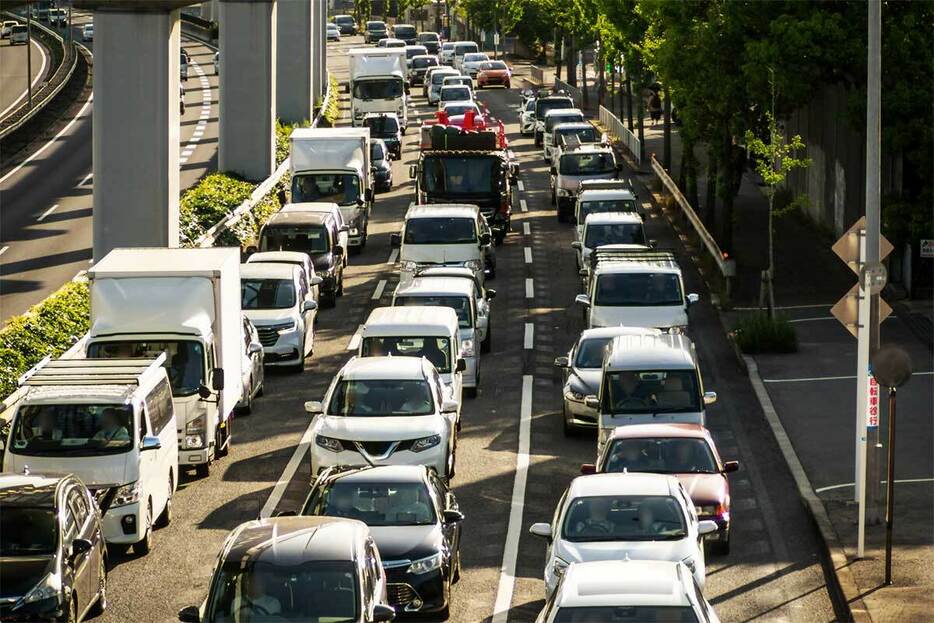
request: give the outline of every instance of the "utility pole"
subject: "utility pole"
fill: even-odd
[[[32,110],[33,106],[32,86],[31,61],[32,38],[31,31],[31,26],[32,6],[30,2],[27,6],[27,14],[26,16],[27,22],[27,97],[29,110]]]

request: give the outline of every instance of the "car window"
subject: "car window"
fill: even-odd
[[[584,239],[584,245],[591,250],[603,245],[620,244],[635,244],[642,245],[646,244],[642,223],[609,223],[605,224],[587,224]]]
[[[392,483],[381,482],[369,483],[338,480],[322,492],[320,502],[315,509],[306,508],[302,513],[307,515],[310,510],[315,510],[323,515],[359,520],[372,527],[434,525],[437,520],[428,488],[422,481],[414,482]]]
[[[359,417],[372,417],[410,415],[430,415],[436,411],[430,387],[426,380],[400,380],[346,379],[339,381],[332,395],[327,413],[331,415]]]
[[[166,380],[161,380],[146,398],[146,405],[154,434],[159,435],[166,426],[169,425],[173,416],[173,404],[171,398],[171,390],[170,386]],[[246,341],[249,343],[249,333]]]
[[[688,534],[682,509],[676,498],[669,496],[608,495],[579,497],[571,501],[562,530],[562,537],[573,542],[644,541],[676,540],[685,538]]]
[[[585,369],[597,369],[602,367],[606,347],[612,338],[610,337],[596,337],[586,339],[579,344],[574,362],[574,367]]]
[[[682,306],[684,302],[679,275],[672,273],[603,273],[597,279],[594,304],[600,306],[654,307],[658,306]]]
[[[451,372],[451,351],[448,338],[442,337],[406,336],[385,336],[383,337],[367,337],[362,341],[361,348],[362,356],[405,356],[424,357],[430,361],[439,372]]]
[[[78,528],[83,527],[88,519],[90,513],[87,501],[81,490],[78,486],[74,486],[69,490],[68,497],[68,502],[71,506]]]
[[[399,296],[394,299],[394,306],[431,306],[450,307],[457,313],[458,319],[459,328],[473,328],[473,317],[471,301],[467,296],[454,295],[450,296],[436,295],[424,296],[414,295],[416,296]]]
[[[679,474],[690,473],[705,473],[712,474],[718,472],[715,460],[705,439],[699,438],[636,438],[615,440],[607,454],[604,471],[609,472],[645,472]]]
[[[296,301],[294,282],[290,279],[266,278],[242,278],[241,283],[241,307],[245,310],[268,309],[288,309],[294,306]]]
[[[91,456],[124,452],[132,448],[133,410],[131,405],[108,404],[35,404],[22,406],[17,413],[11,438],[13,453],[38,456]]]
[[[630,413],[659,413],[696,412],[701,411],[700,394],[695,369],[676,369],[674,370],[648,370],[607,372],[601,390],[604,409],[611,413],[621,414]]]

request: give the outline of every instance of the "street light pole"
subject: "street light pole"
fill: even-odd
[[[885,520],[886,527],[885,534],[885,585],[892,585],[892,542],[894,507],[895,456],[894,448],[896,423],[896,387],[889,387],[888,446],[887,450],[888,458],[886,492],[887,490]]]

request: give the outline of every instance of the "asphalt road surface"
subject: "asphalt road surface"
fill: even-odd
[[[18,168],[4,171],[0,179],[0,273],[0,324],[12,315],[24,312],[87,267],[92,255],[92,117],[93,101],[84,102],[73,122],[65,119],[59,134],[39,148],[41,152]],[[180,188],[185,190],[217,166],[218,84],[213,65],[214,50],[203,44],[183,38],[182,44],[195,64],[189,70],[189,80],[184,82],[186,109],[181,118],[180,165]],[[80,39],[80,28],[90,18],[76,14],[73,27],[75,39]]]
[[[549,198],[547,170],[531,139],[519,137],[514,108],[520,99],[516,91],[482,91],[479,96],[504,121],[522,165],[523,196],[528,210],[514,214],[513,231],[497,251],[498,277],[488,285],[498,291],[493,314],[493,350],[482,358],[480,396],[465,403],[453,488],[466,517],[462,541],[463,577],[454,588],[451,621],[476,623],[491,620],[497,602],[512,621],[533,621],[543,604],[544,543],[526,533],[532,522],[550,520],[557,500],[581,463],[593,460],[596,436],[564,437],[561,422],[560,381],[551,364],[555,355],[564,354],[583,326],[580,310],[571,305],[578,283],[569,226],[557,223]],[[252,415],[235,419],[233,450],[202,482],[189,473],[175,497],[173,524],[155,533],[155,550],[146,557],[114,556],[111,560],[108,610],[100,621],[172,621],[182,606],[199,604],[206,594],[217,553],[229,529],[256,517],[265,505],[275,512],[297,508],[307,492],[310,468],[304,436],[310,422],[302,407],[306,400],[320,398],[332,376],[347,359],[349,339],[373,307],[388,304],[396,282],[388,234],[397,231],[414,189],[406,170],[417,156],[416,131],[406,134],[403,159],[394,163],[394,189],[378,196],[370,225],[370,241],[362,255],[351,256],[344,295],[335,309],[322,311],[314,352],[301,375],[267,373],[265,396],[257,402]],[[742,469],[733,475],[733,552],[727,557],[709,556],[706,594],[724,622],[765,621],[821,622],[835,619],[818,554],[819,544],[746,379],[734,364],[713,309],[704,301],[692,309],[691,332],[697,343],[706,389],[718,391],[721,400],[709,410],[708,421],[725,460],[740,459]],[[654,207],[648,220],[648,235],[667,247],[679,243]],[[521,427],[529,445],[526,486],[514,487]],[[337,52],[352,46],[359,38],[349,38],[330,47],[331,70],[346,81],[346,62]],[[698,276],[684,257],[688,290],[704,293]],[[416,112],[422,120],[431,113],[419,92],[413,92]],[[526,298],[526,279],[533,279],[533,298]]]
[[[27,89],[28,52],[31,48],[31,82],[34,90],[47,74],[50,60],[48,52],[34,38],[30,47],[20,44],[15,46],[10,44],[10,38],[0,40],[0,85],[4,85],[0,89],[0,118],[4,118],[27,100],[28,93]]]

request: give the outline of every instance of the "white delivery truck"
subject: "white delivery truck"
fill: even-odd
[[[86,353],[89,358],[124,358],[166,356],[165,365],[171,386],[177,422],[178,462],[181,467],[194,467],[200,476],[207,476],[212,461],[226,455],[229,449],[233,411],[242,394],[242,351],[239,248],[188,249],[166,248],[126,248],[113,250],[88,271],[91,293],[90,328]]]
[[[291,203],[319,202],[332,202],[337,204],[349,229],[348,243],[351,248],[359,251],[366,245],[368,220],[374,197],[374,179],[371,168],[370,151],[370,128],[341,127],[337,128],[302,128],[293,130],[290,139],[290,159],[292,176]]]
[[[406,86],[406,61],[404,48],[356,48],[348,50],[350,74],[349,90],[351,97],[352,122],[354,126],[361,125],[366,114],[373,112],[396,113],[402,126],[403,134],[408,124]]]

